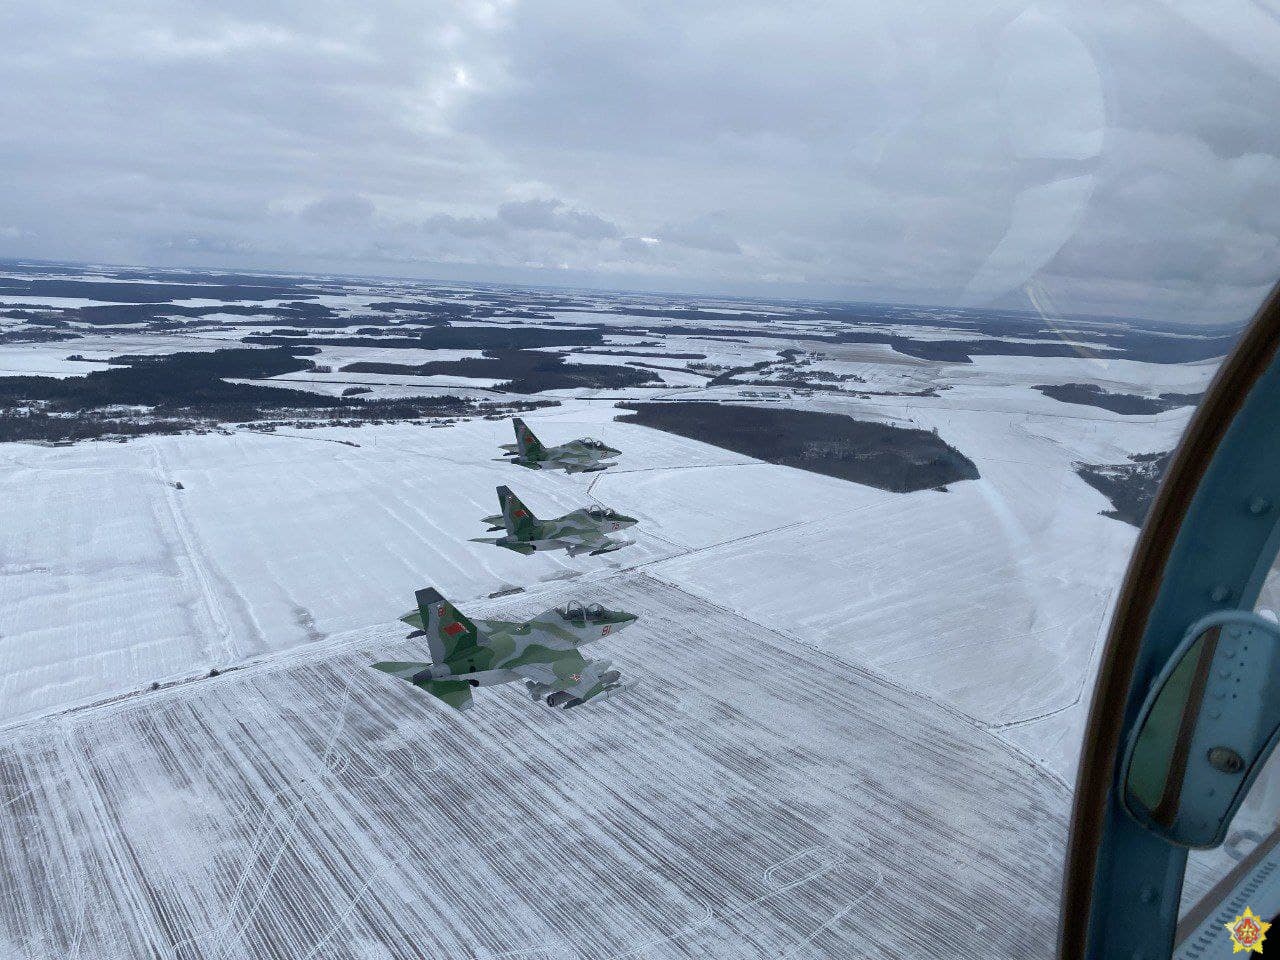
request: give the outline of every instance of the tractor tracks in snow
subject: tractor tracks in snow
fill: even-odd
[[[906,696],[926,702],[966,725],[982,733],[1008,753],[1026,764],[1060,789],[1069,793],[1071,787],[1058,772],[1047,766],[1042,761],[999,734],[991,725],[974,717],[949,701],[932,696],[918,688],[903,683],[884,673],[865,664],[843,658],[794,636],[785,635],[771,625],[761,622],[748,612],[721,605],[660,576],[641,569],[641,574],[679,592],[699,604],[747,621],[777,638],[777,645],[784,649],[793,648],[797,645],[818,658],[847,668],[875,682],[885,685]]]
[[[175,496],[176,490],[159,448],[152,442],[149,447],[156,471],[164,487],[165,501],[174,528],[182,545],[183,558],[189,566],[194,584],[201,599],[207,615],[219,638],[220,651],[215,650],[212,644],[206,644],[204,650],[209,663],[234,661],[236,646],[231,625],[220,604],[212,583],[212,577],[197,547],[196,536]],[[220,652],[222,656],[220,662],[216,654]]]

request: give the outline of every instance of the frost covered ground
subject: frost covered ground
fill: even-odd
[[[1160,363],[1123,357],[977,355],[968,363],[905,355],[885,343],[820,342],[828,321],[793,320],[776,305],[703,304],[739,333],[709,337],[709,320],[627,314],[602,294],[562,311],[544,291],[541,309],[556,321],[628,328],[572,355],[573,363],[669,363],[660,383],[616,389],[551,389],[538,394],[561,402],[525,417],[549,444],[592,434],[625,452],[610,472],[569,477],[495,462],[511,423],[479,418],[260,432],[247,423],[223,431],[60,446],[0,443],[0,836],[0,957],[594,957],[1046,956],[1051,951],[1069,790],[1096,658],[1135,528],[1100,514],[1111,506],[1075,469],[1171,448],[1191,408],[1138,417],[1045,397],[1035,385],[1072,382],[1145,395],[1202,391],[1216,362]],[[611,657],[635,686],[606,702],[558,715],[511,688],[485,689],[465,717],[365,667],[373,659],[427,658],[396,621],[428,583],[472,613],[531,613],[574,596],[636,611],[643,619],[598,655]],[[784,404],[936,431],[977,466],[981,478],[903,495],[781,466],[615,419],[627,398]],[[631,548],[601,557],[521,556],[474,542],[506,482],[541,516],[600,501],[640,519]],[[256,329],[104,332],[74,325],[84,342],[0,343],[0,373],[75,376],[121,354],[218,349]],[[477,352],[360,345],[323,345],[313,358],[334,370],[284,375],[329,394],[363,376],[394,396],[439,390],[438,378],[341,373],[343,363],[474,360]],[[942,310],[867,325],[930,343],[993,335],[950,327]],[[768,309],[778,323],[742,337],[747,314]],[[766,368],[711,386],[715,374],[764,362]],[[326,309],[357,312],[348,293],[323,297]],[[494,379],[466,378],[477,394],[503,395]],[[83,306],[118,303],[96,284]],[[359,306],[408,294],[369,289]]]
[[[640,686],[594,709],[557,714],[511,691],[485,691],[471,716],[454,715],[365,666],[370,659],[415,653],[396,628],[379,627],[251,668],[96,710],[32,724],[0,745],[0,776],[11,799],[1,823],[0,950],[17,957],[415,957],[845,956],[851,943],[864,955],[1025,957],[1026,943],[1052,943],[1057,861],[1063,830],[1061,789],[973,724],[845,664],[634,572],[591,591],[643,616],[609,654]],[[483,608],[529,614],[571,594],[559,587]],[[913,913],[913,934],[903,939],[901,916]]]

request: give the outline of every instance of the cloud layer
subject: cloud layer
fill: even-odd
[[[1280,48],[1280,20],[1253,0],[1222,0],[1213,19],[1180,0],[1025,4],[1016,0],[810,3],[637,3],[618,0],[372,0],[363,4],[123,0],[102,6],[52,0],[9,12],[0,104],[0,254],[154,264],[332,271],[940,303],[991,304],[1170,319],[1242,320],[1280,274],[1280,74],[1259,51]]]

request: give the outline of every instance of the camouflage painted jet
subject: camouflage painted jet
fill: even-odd
[[[484,522],[490,525],[490,532],[505,529],[506,535],[499,538],[473,538],[473,542],[492,543],[524,555],[539,551],[565,549],[572,558],[584,552],[593,556],[617,550],[634,542],[610,538],[607,534],[635,525],[638,521],[606,507],[597,506],[582,508],[552,520],[539,520],[507,486],[498,486],[497,492],[502,514],[484,518]]]
[[[417,628],[409,637],[426,636],[433,662],[378,662],[371,667],[407,681],[456,708],[465,710],[472,706],[472,688],[522,680],[533,700],[543,699],[551,706],[568,710],[620,686],[620,675],[607,660],[587,660],[577,650],[581,645],[619,632],[638,618],[626,612],[608,610],[595,603],[584,607],[576,602],[547,611],[524,623],[495,620],[472,620],[463,615],[432,586],[416,591],[417,608],[400,619]]]
[[[620,456],[621,452],[596,439],[584,438],[553,447],[545,447],[520,418],[514,418],[513,422],[517,443],[502,445],[505,457],[511,457],[511,462],[532,469],[563,469],[568,473],[602,471],[613,465],[604,461]]]

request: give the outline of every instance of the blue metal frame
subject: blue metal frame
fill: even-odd
[[[1250,391],[1215,451],[1177,533],[1134,665],[1123,720],[1121,744],[1131,738],[1143,704],[1152,685],[1176,651],[1188,627],[1209,613],[1226,609],[1252,609],[1280,538],[1280,364],[1274,356]],[[1162,958],[1171,955],[1187,851],[1162,839],[1138,824],[1120,803],[1122,764],[1116,763],[1103,821],[1088,921],[1087,957],[1135,960]]]

